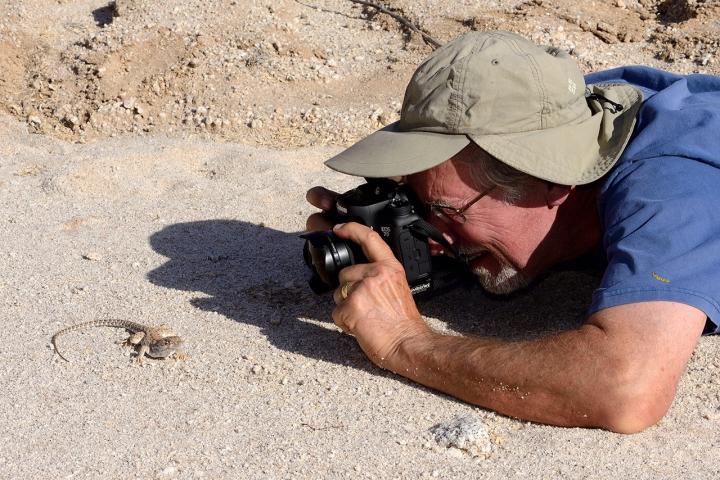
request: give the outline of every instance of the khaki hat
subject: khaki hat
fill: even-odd
[[[618,159],[631,136],[642,97],[639,90],[628,84],[593,84],[586,88],[583,76],[572,57],[556,48],[539,46],[516,34],[501,31],[467,33],[435,51],[415,72],[406,90],[400,120],[370,135],[326,162],[330,168],[348,174],[367,177],[387,177],[407,175],[429,169],[449,159],[472,141],[500,161],[532,176],[563,185],[578,185],[592,182],[606,173]]]

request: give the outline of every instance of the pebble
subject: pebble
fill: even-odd
[[[371,113],[369,118],[374,121],[379,121],[380,116],[383,115],[384,112],[382,108],[377,108]]]
[[[456,456],[464,452],[474,457],[486,456],[492,452],[492,445],[488,430],[484,423],[470,414],[466,414],[457,416],[450,420],[436,425],[431,428],[432,439],[438,447],[446,448],[449,454]]]
[[[75,127],[79,124],[79,120],[77,116],[73,115],[67,115],[63,117],[63,121],[71,127]]]
[[[256,365],[253,366],[251,370],[253,374],[257,374],[261,373],[262,369],[262,366],[256,364]]]
[[[165,467],[162,472],[163,475],[170,475],[174,474],[177,470],[177,468],[173,466],[167,466],[169,467]]]
[[[37,116],[30,116],[28,119],[28,123],[36,127],[38,127],[40,126],[42,122],[40,118]]]
[[[81,255],[83,260],[98,261],[102,258],[100,255],[94,252],[89,252]]]
[[[720,408],[710,409],[712,408],[706,408],[701,411],[701,415],[703,419],[714,421],[720,420]]]
[[[618,31],[617,28],[612,25],[605,22],[598,22],[597,25],[597,29],[611,34],[617,34]]]
[[[131,110],[135,107],[136,103],[136,99],[135,97],[131,97],[124,100],[123,101],[122,106],[127,109]]]

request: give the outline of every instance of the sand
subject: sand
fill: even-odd
[[[84,146],[26,133],[26,127],[4,116],[0,137],[0,216],[2,328],[0,342],[4,367],[0,382],[0,469],[4,478],[418,478],[444,478],[714,478],[719,474],[715,457],[720,439],[720,367],[718,338],[703,338],[692,358],[671,411],[660,424],[638,435],[624,436],[596,430],[555,428],[509,419],[420,387],[370,365],[352,338],[341,334],[330,321],[331,299],[310,293],[298,235],[310,210],[302,201],[307,184],[319,183],[346,190],[356,182],[326,170],[321,163],[334,150],[322,148],[280,152],[238,145],[160,138],[118,138]],[[547,278],[535,290],[511,301],[485,298],[477,291],[470,310],[459,291],[420,305],[434,327],[451,331],[514,336],[572,326],[578,322],[596,278],[586,272],[564,272]],[[64,325],[100,317],[115,317],[150,323],[168,323],[187,340],[188,361],[148,361],[144,367],[133,365],[129,353],[112,342],[122,338],[122,332],[104,328],[59,339],[72,363],[63,362],[51,351],[50,335]],[[429,429],[460,414],[471,414],[486,425],[493,441],[492,452],[482,459],[454,450],[428,448]]]

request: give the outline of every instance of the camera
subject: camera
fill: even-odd
[[[413,192],[409,187],[389,179],[366,179],[366,183],[338,196],[334,208],[329,214],[334,223],[355,222],[368,226],[380,234],[404,268],[411,293],[416,296],[430,296],[468,281],[471,275],[467,266],[439,230],[424,220],[420,214],[422,209]],[[304,261],[313,273],[308,284],[317,295],[335,288],[339,285],[338,274],[343,268],[355,264],[368,262],[360,246],[350,241],[340,238],[331,231],[323,232],[311,232],[300,236],[306,240],[303,251]],[[445,250],[454,254],[455,258],[431,255],[428,239],[432,239],[444,246]]]

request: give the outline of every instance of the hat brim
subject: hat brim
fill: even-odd
[[[399,129],[399,122],[395,122],[366,137],[325,162],[327,166],[341,173],[371,178],[383,178],[408,175],[429,169],[444,162],[468,145],[472,141],[465,135],[458,135],[420,131],[404,131]]]
[[[624,108],[616,110],[596,100],[588,103],[592,114],[576,123],[540,130],[502,134],[451,134],[413,130],[400,130],[398,121],[373,133],[325,162],[327,166],[342,173],[371,178],[383,178],[408,175],[432,168],[444,162],[473,142],[503,163],[537,178],[564,185],[580,185],[593,182],[607,173],[620,157],[632,134],[643,97],[639,90],[627,84],[597,84],[589,86],[592,91],[621,104]]]

